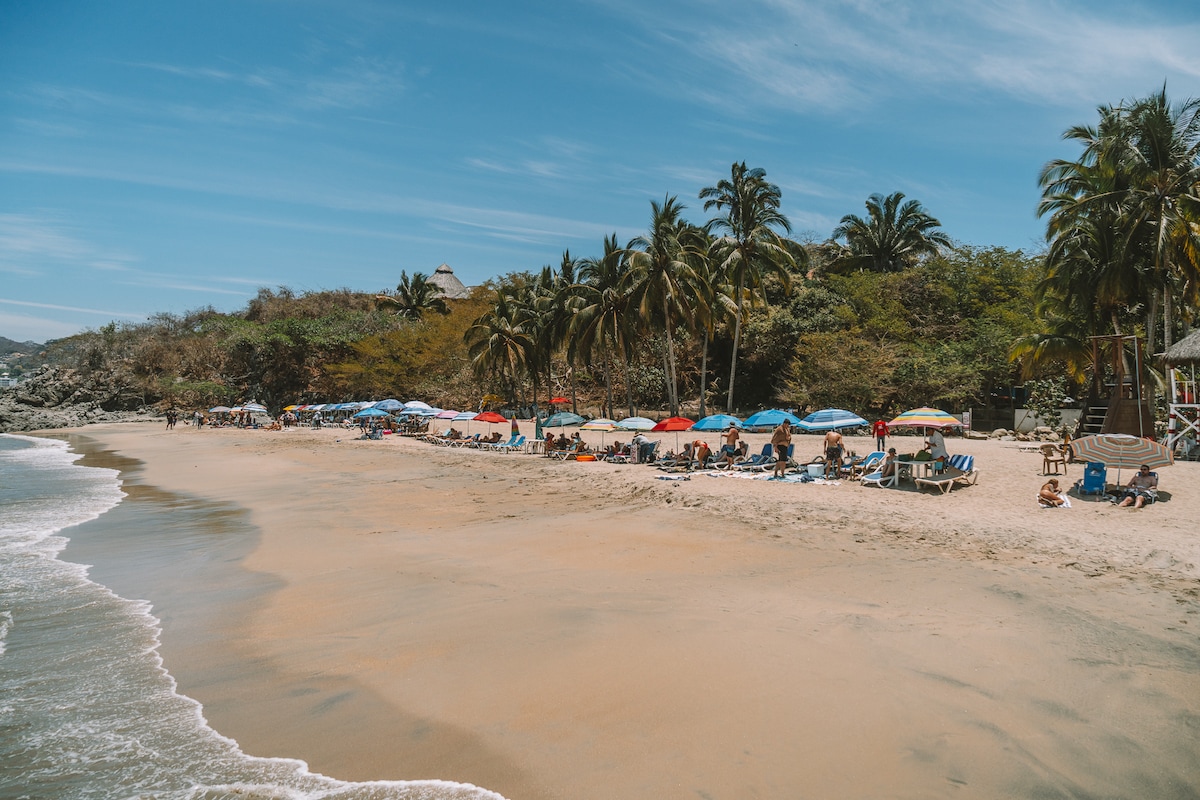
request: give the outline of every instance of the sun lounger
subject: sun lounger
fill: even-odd
[[[899,469],[895,469],[892,474],[885,477],[880,469],[861,478],[861,484],[864,486],[874,485],[882,488],[891,488],[897,485],[899,474]]]

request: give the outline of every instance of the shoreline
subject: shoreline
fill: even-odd
[[[214,697],[206,703],[204,664],[185,680],[172,666],[169,651],[193,634],[164,619],[164,655],[183,692],[201,700],[212,725],[254,754],[302,757],[314,770],[346,780],[439,778],[474,783],[512,798],[625,796],[807,792],[853,795],[906,785],[916,794],[963,779],[990,797],[1042,785],[1087,787],[1092,773],[1122,771],[1116,754],[1075,763],[1065,754],[1067,740],[1103,738],[1075,730],[1066,709],[1084,720],[1095,713],[1078,689],[1061,684],[1067,672],[1080,687],[1117,686],[1109,705],[1144,730],[1120,734],[1159,753],[1159,768],[1193,790],[1200,782],[1177,742],[1160,741],[1153,715],[1133,707],[1134,692],[1113,666],[1074,664],[1100,641],[1155,657],[1123,664],[1187,713],[1198,714],[1195,567],[1185,547],[1157,561],[1136,557],[1177,545],[1140,530],[1180,522],[1193,508],[1175,467],[1163,474],[1176,494],[1149,510],[1121,513],[1111,507],[1025,512],[1026,519],[1003,522],[1007,493],[988,484],[1001,478],[995,443],[977,443],[982,482],[944,497],[842,486],[800,486],[696,477],[684,484],[657,482],[648,468],[550,463],[548,459],[446,450],[406,440],[336,442],[342,431],[176,431],[127,424],[71,431],[146,464],[136,482],[242,507],[262,538],[246,557],[219,567],[271,576],[261,605],[212,623],[234,674],[210,684]],[[1055,778],[1030,778],[1027,757],[998,756],[988,725],[1011,739],[1036,721],[1051,743],[1033,762],[1055,764]],[[1105,526],[1138,542],[1081,562],[1071,551],[1087,547],[1087,527]],[[1021,665],[1018,693],[996,668],[1010,660]],[[857,775],[864,747],[877,766]],[[1048,680],[1062,695],[1034,698]],[[1009,629],[1024,629],[1029,641],[1010,641]],[[1054,533],[1054,547],[1031,541]]]

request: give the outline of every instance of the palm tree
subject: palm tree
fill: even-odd
[[[399,316],[420,320],[425,312],[432,311],[444,315],[449,313],[441,288],[429,281],[429,277],[420,272],[416,272],[410,277],[403,270],[394,295],[382,294],[375,296],[378,303],[397,307]]]
[[[511,287],[502,286],[496,290],[496,304],[476,320],[464,335],[464,340],[468,345],[468,356],[476,375],[497,377],[507,388],[510,395],[516,398],[519,376],[528,369],[535,344],[528,331],[530,318],[527,312],[510,294]],[[536,382],[534,389],[536,402]]]
[[[695,249],[693,228],[680,218],[684,208],[674,196],[666,196],[663,205],[651,200],[652,214],[650,231],[629,241],[630,291],[631,299],[639,311],[644,325],[650,328],[660,325],[664,335],[668,402],[673,416],[679,412],[678,386],[673,337],[673,330],[681,316],[681,309],[687,302],[697,278],[693,264],[689,260]]]
[[[779,210],[781,195],[779,188],[765,180],[765,172],[762,168],[747,169],[745,162],[732,164],[730,180],[720,180],[717,185],[702,189],[699,194],[706,211],[714,208],[725,213],[709,221],[705,231],[718,231],[724,234],[714,244],[720,270],[733,287],[735,305],[733,355],[731,362],[726,411],[732,414],[738,353],[740,342],[743,307],[747,291],[752,303],[757,298],[765,270],[773,271],[788,286],[788,268],[796,265],[776,228],[790,233],[790,222]]]
[[[629,363],[627,348],[632,338],[630,316],[627,312],[629,302],[626,251],[620,247],[615,234],[604,238],[602,257],[596,258],[584,258],[579,261],[579,283],[575,286],[578,305],[571,321],[571,338],[579,354],[586,359],[599,349],[603,362],[605,375],[607,416],[613,416],[612,355],[614,351],[620,354],[623,373],[626,377],[626,392],[629,417],[634,415],[631,382],[628,377]]]
[[[1126,298],[1129,305],[1145,303],[1147,340],[1153,352],[1159,296],[1164,308],[1163,335],[1165,347],[1171,343],[1173,332],[1173,305],[1177,294],[1187,302],[1195,302],[1200,272],[1200,229],[1196,224],[1195,209],[1200,208],[1200,100],[1191,100],[1173,108],[1163,91],[1126,105],[1100,107],[1098,126],[1073,126],[1062,137],[1084,146],[1079,159],[1050,161],[1039,178],[1044,191],[1039,214],[1049,214],[1046,237],[1053,243],[1078,237],[1081,229],[1110,225],[1120,238],[1121,248],[1110,254],[1112,271],[1126,273],[1121,282],[1140,285],[1140,291]]]
[[[844,216],[831,235],[834,240],[846,239],[847,251],[836,262],[843,269],[869,270],[879,272],[899,271],[915,264],[922,258],[938,254],[941,248],[951,248],[952,244],[948,236],[939,230],[941,223],[926,212],[918,201],[912,200],[901,204],[905,196],[901,191],[885,197],[880,194],[872,194],[865,204],[868,211],[868,218],[864,219],[852,214]]]

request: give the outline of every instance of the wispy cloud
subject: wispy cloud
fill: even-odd
[[[131,256],[96,245],[69,231],[61,221],[47,217],[28,214],[0,214],[0,271],[25,275],[39,275],[52,268],[65,265],[105,270],[125,270],[133,260]]]
[[[798,111],[869,113],[871,106],[899,96],[912,99],[951,94],[966,99],[984,91],[999,92],[1026,102],[1048,105],[1094,96],[1097,87],[1144,87],[1160,83],[1166,75],[1200,76],[1195,42],[1200,41],[1200,17],[1144,8],[1133,14],[1128,6],[1097,7],[1095,3],[1022,0],[1000,4],[981,0],[930,0],[883,3],[829,3],[812,0],[778,0],[755,7],[708,5],[702,13],[679,14],[656,5],[613,0],[606,5],[631,20],[642,34],[673,53],[657,62],[677,65],[657,76],[637,75],[664,90],[737,114],[764,107],[783,107]]]
[[[96,315],[111,318],[142,319],[146,317],[144,313],[129,312],[105,310],[74,306],[23,301],[0,297],[0,304],[40,309],[44,310],[63,311]]]

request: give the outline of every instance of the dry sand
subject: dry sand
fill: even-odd
[[[1200,536],[1200,463],[1160,469],[1164,501],[1139,511],[1079,500],[1063,511],[1036,508],[1042,458],[1004,442],[948,440],[949,450],[976,455],[980,483],[942,495],[858,486],[790,484],[695,475],[687,482],[661,482],[655,469],[441,448],[398,437],[364,442],[341,430],[267,432],[128,425],[90,426],[74,434],[143,464],[126,466],[129,487],[183,494],[246,508],[253,532],[224,531],[186,549],[195,557],[150,599],[164,622],[163,654],[182,691],[200,700],[211,723],[253,755],[302,757],[316,770],[343,779],[438,778],[476,783],[516,800],[549,798],[1018,797],[1200,797]],[[818,437],[796,437],[800,456],[818,453]],[[916,449],[919,439],[897,438],[900,451]],[[874,448],[862,438],[850,444],[861,453]]]

